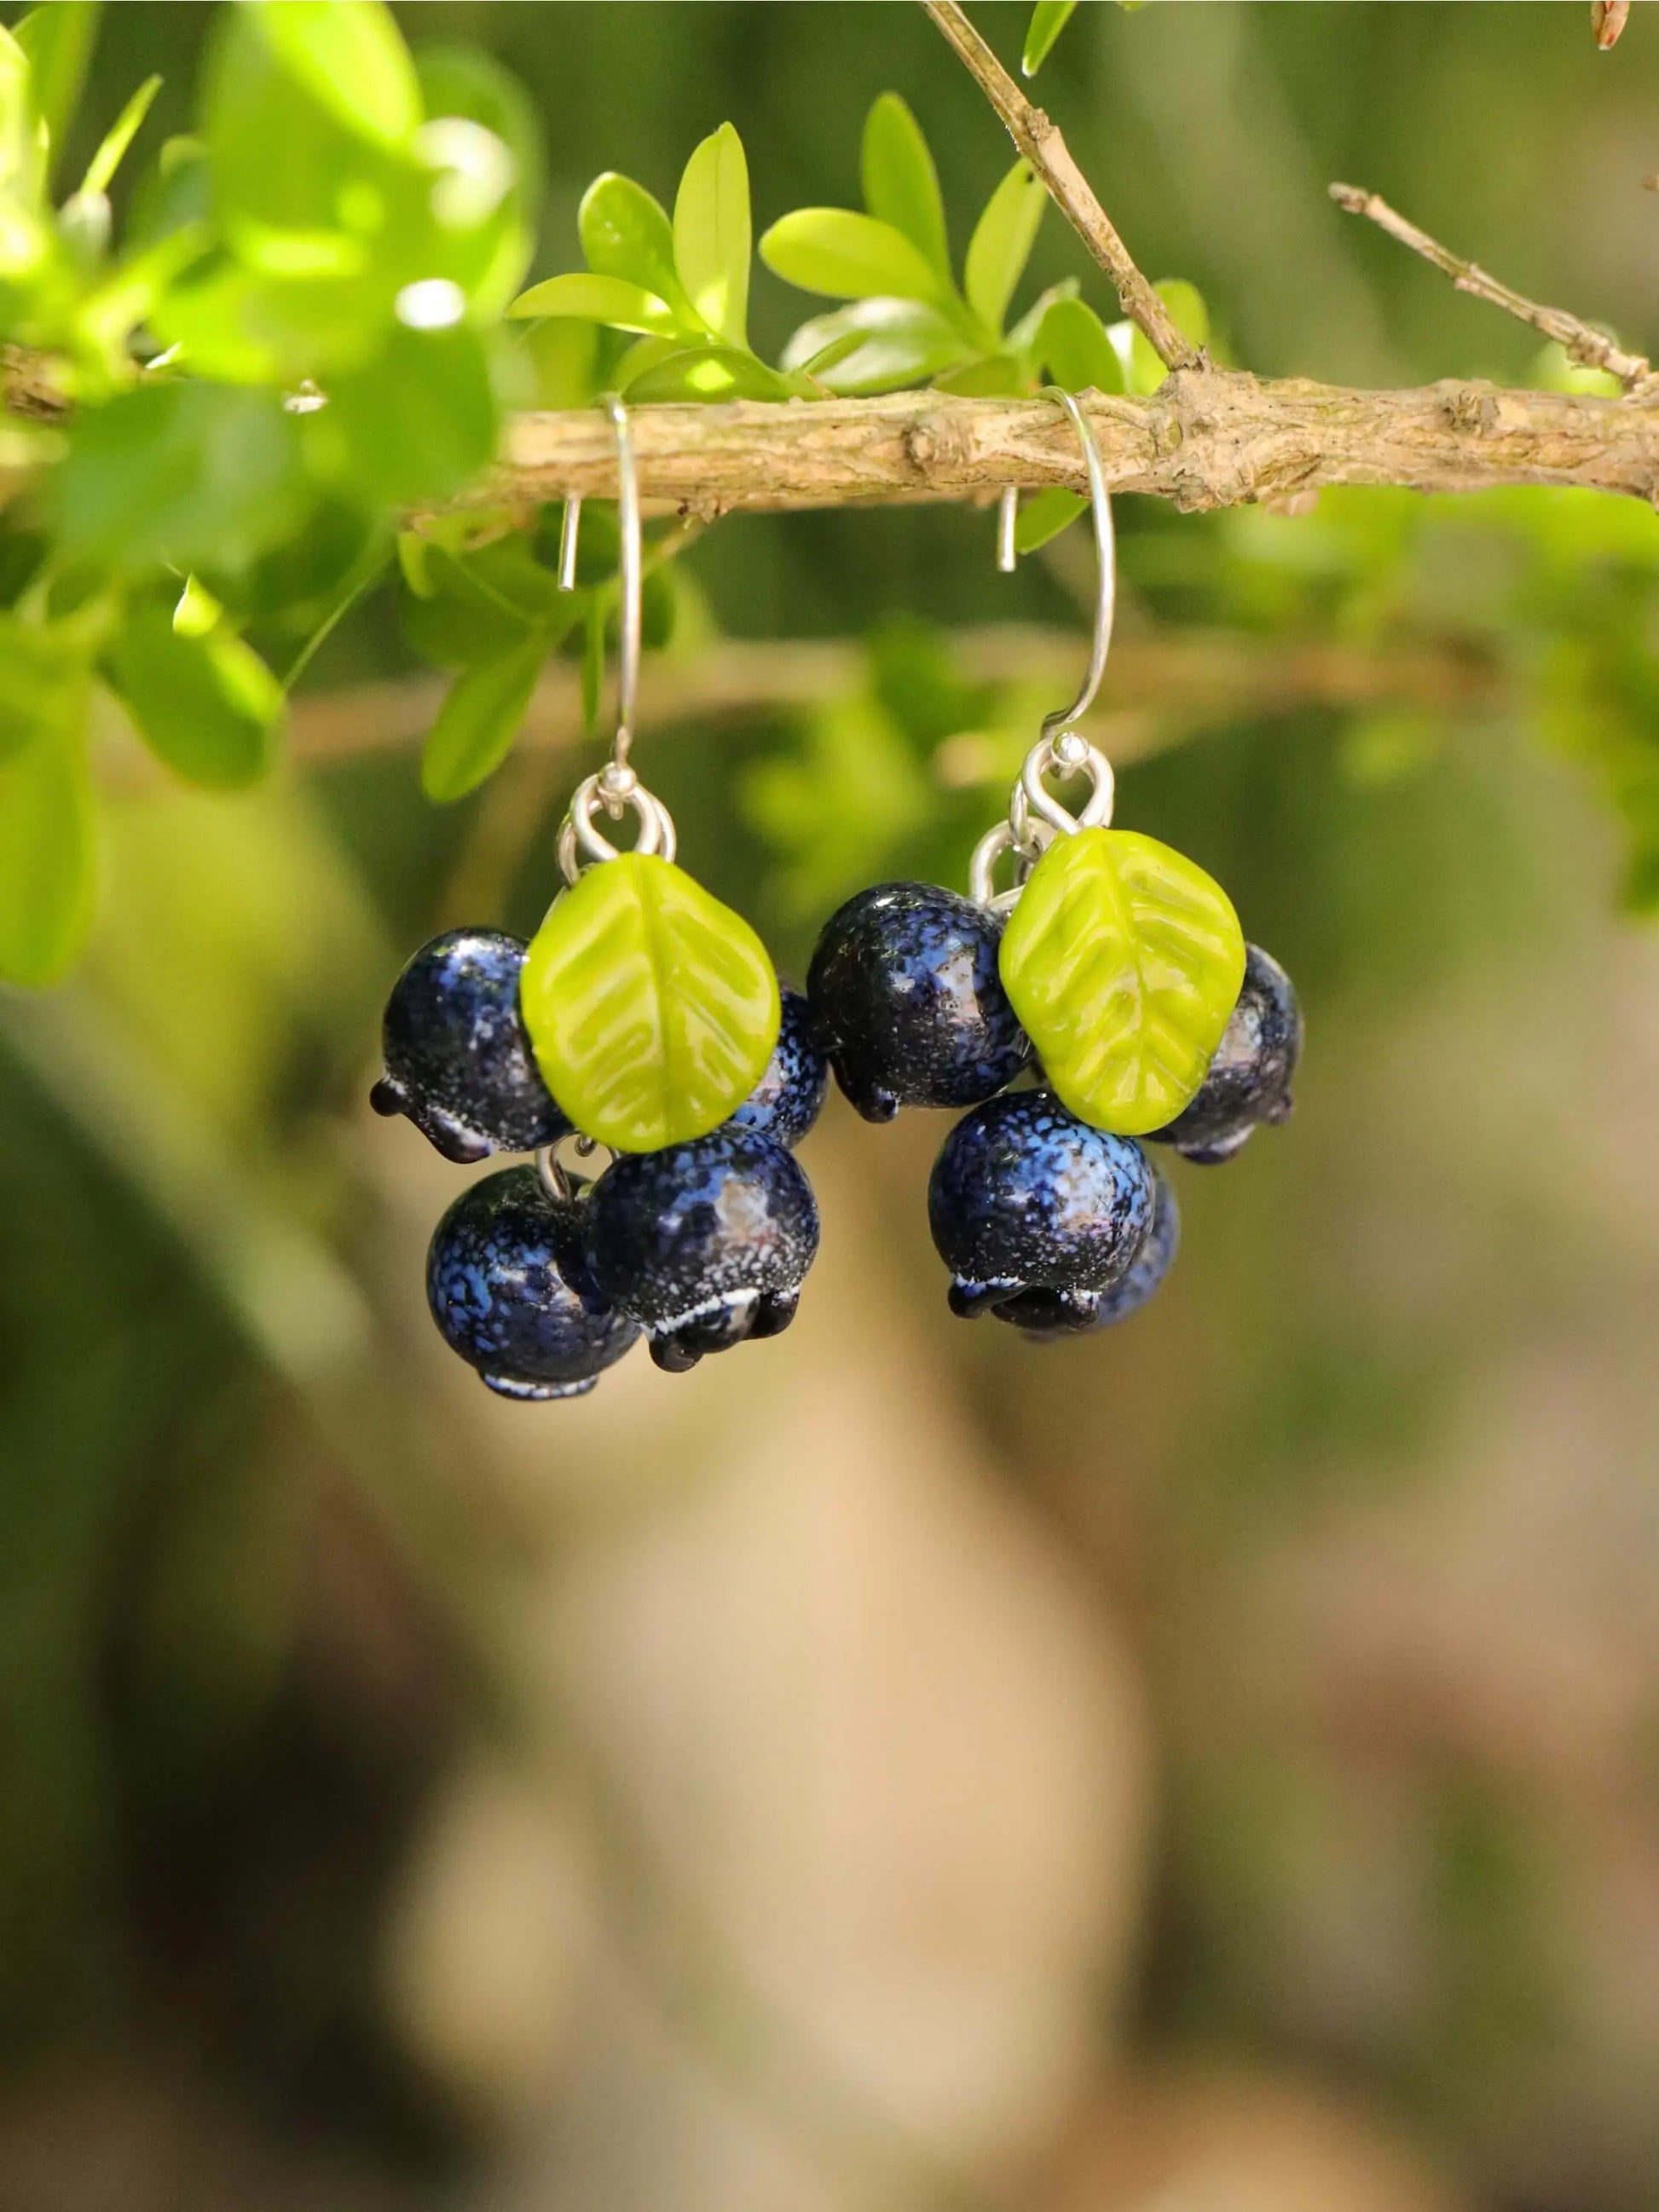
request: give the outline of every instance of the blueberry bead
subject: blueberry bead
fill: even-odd
[[[1236,1155],[1259,1123],[1282,1123],[1292,1111],[1291,1085],[1304,1043],[1303,1019],[1294,988],[1284,969],[1259,947],[1249,945],[1241,994],[1200,1090],[1182,1114],[1152,1137],[1153,1141],[1171,1144],[1185,1158],[1200,1164],[1218,1164]]]
[[[1108,1290],[1097,1293],[1038,1288],[1027,1289],[994,1307],[996,1319],[1013,1324],[1034,1338],[1047,1339],[1096,1329],[1120,1322],[1139,1310],[1160,1287],[1176,1255],[1180,1237],[1180,1212],[1174,1188],[1164,1171],[1150,1162],[1154,1185],[1152,1224],[1129,1269]]]
[[[890,1121],[902,1105],[962,1107],[982,1102],[1003,1088],[1023,1066],[1030,1049],[1002,987],[997,964],[1003,920],[956,893],[921,883],[899,883],[872,887],[846,902],[825,925],[811,964],[807,984],[816,1034],[848,1100],[866,1120]]]
[[[779,1037],[768,1066],[750,1097],[730,1116],[729,1124],[792,1149],[813,1127],[824,1103],[829,1077],[828,1062],[812,1035],[809,1002],[805,994],[787,985],[781,985],[781,1019]]]
[[[526,947],[519,939],[489,929],[452,931],[432,940],[414,955],[394,983],[383,1019],[384,1075],[370,1091],[371,1104],[381,1115],[404,1114],[446,1158],[465,1164],[498,1152],[531,1152],[568,1133],[572,1125],[553,1100],[538,1073],[520,1012],[519,983]]]
[[[619,1157],[597,1183],[586,1206],[585,1249],[592,1279],[603,1296],[647,1328],[653,1359],[670,1372],[688,1370],[704,1353],[779,1333],[793,1320],[802,1282],[818,1247],[818,1216],[811,1188],[800,1167],[781,1145],[728,1123],[707,1136],[656,1152]]]
[[[592,1389],[600,1372],[623,1356],[639,1337],[638,1325],[605,1304],[592,1286],[582,1253],[581,1203],[552,1198],[534,1164],[506,1169],[475,1182],[452,1204],[434,1231],[428,1258],[428,1296],[433,1316],[448,1345],[476,1368],[489,1388],[508,1398],[538,1401],[574,1397]]]
[[[1076,1326],[1086,1326],[1098,1310],[1101,1297],[1127,1275],[1149,1233],[1154,1187],[1151,1165],[1133,1140],[1093,1129],[1073,1116],[1048,1092],[1030,1091],[1008,1093],[982,1104],[952,1129],[935,1164],[929,1187],[929,1219],[935,1246],[953,1273],[949,1301],[957,1315],[974,1316],[1032,1288],[1065,1294],[1063,1309]]]

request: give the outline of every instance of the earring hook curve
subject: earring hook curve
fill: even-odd
[[[1057,386],[1044,386],[1042,395],[1063,407],[1077,433],[1085,464],[1097,553],[1097,594],[1091,659],[1081,689],[1072,705],[1045,716],[1041,726],[1043,737],[1053,742],[1072,729],[1094,702],[1103,678],[1112,637],[1115,610],[1116,574],[1115,533],[1109,489],[1093,428],[1074,396]]]

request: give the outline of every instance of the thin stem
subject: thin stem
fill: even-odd
[[[1139,329],[1164,365],[1172,369],[1203,367],[1204,356],[1182,336],[1164,305],[1134,261],[1049,116],[1030,101],[955,0],[921,0],[925,9],[980,86],[1018,149],[1115,286],[1125,315]]]
[[[1561,344],[1570,357],[1585,366],[1602,370],[1623,382],[1627,392],[1644,394],[1654,380],[1654,372],[1646,357],[1627,352],[1613,339],[1567,311],[1535,302],[1493,276],[1473,261],[1458,255],[1399,213],[1376,193],[1339,182],[1329,185],[1329,197],[1346,210],[1364,217],[1450,277],[1457,289],[1496,307]]]

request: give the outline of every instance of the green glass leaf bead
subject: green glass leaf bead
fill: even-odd
[[[1184,1109],[1200,1086],[1242,988],[1245,958],[1244,939],[1231,900],[1208,874],[1172,848],[1138,832],[1091,827],[1056,839],[1039,860],[1006,927],[999,962],[1004,986],[1060,1099],[1078,1117],[1100,1130],[1135,1137],[1162,1127]]]
[[[750,1095],[769,1061],[781,1025],[780,993],[774,965],[753,929],[675,865],[656,855],[626,854],[592,866],[552,907],[529,948],[520,983],[522,1011],[538,1066],[556,1100],[578,1129],[617,1152],[642,1153],[686,1142],[718,1127]]]

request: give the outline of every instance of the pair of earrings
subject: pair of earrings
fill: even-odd
[[[991,1313],[1038,1338],[1101,1327],[1136,1310],[1164,1279],[1180,1235],[1174,1189],[1134,1139],[1148,1135],[1202,1163],[1231,1157],[1258,1123],[1284,1119],[1302,1035],[1294,992],[1277,963],[1245,943],[1226,894],[1192,861],[1147,836],[1111,829],[1112,770],[1073,726],[1094,701],[1109,643],[1115,580],[1109,500],[1091,430],[1073,398],[1054,390],[1079,435],[1088,467],[1101,580],[1091,667],[1077,701],[1046,720],[1000,822],[975,848],[970,898],[921,884],[885,884],[856,896],[825,925],[803,995],[782,986],[755,933],[676,866],[672,822],[629,767],[640,648],[641,521],[631,435],[621,401],[605,402],[617,435],[622,545],[618,725],[610,764],[577,789],[558,839],[565,888],[530,945],[494,931],[455,931],[421,949],[398,979],[386,1009],[377,1111],[406,1114],[447,1158],[470,1162],[504,1150],[536,1156],[472,1185],[440,1221],[428,1258],[428,1304],[444,1338],[502,1395],[540,1401],[582,1394],[641,1336],[666,1370],[788,1326],[818,1243],[817,1207],[793,1149],[817,1118],[830,1072],[860,1114],[884,1121],[905,1104],[973,1109],[949,1134],[929,1185],[929,1220],[958,1315]],[[618,852],[597,823],[634,811],[639,826],[632,850]],[[1091,789],[1074,816],[1047,785],[1080,774]],[[999,892],[995,872],[1006,855],[1015,880]],[[597,1178],[586,1170],[600,1146],[612,1157]]]

